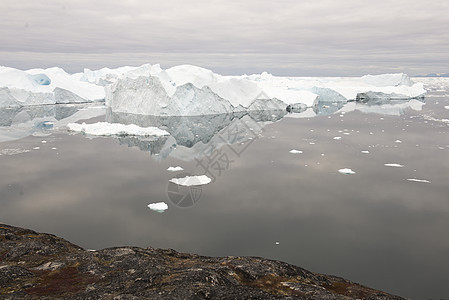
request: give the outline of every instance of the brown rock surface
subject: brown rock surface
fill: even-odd
[[[404,299],[399,297],[366,287],[338,277],[318,274],[287,263],[254,257],[207,257],[162,249],[129,247],[109,248],[97,251],[87,251],[63,239],[50,234],[38,233],[31,230],[0,224],[0,299],[64,298],[77,299]]]

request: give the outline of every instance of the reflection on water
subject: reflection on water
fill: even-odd
[[[442,121],[446,118],[449,98],[434,98],[423,106],[415,101],[377,105],[365,105],[353,102],[341,106],[326,102],[294,115],[285,111],[186,118],[161,118],[116,114],[92,107],[67,107],[66,113],[56,113],[57,107],[38,108],[34,111],[22,110],[2,112],[1,137],[15,137],[1,142],[0,163],[0,221],[59,235],[88,249],[122,245],[152,246],[216,256],[233,255],[250,255],[282,260],[319,272],[338,275],[389,292],[415,298],[445,298],[449,293],[447,284],[449,240],[444,238],[449,227],[449,158],[448,124]],[[157,126],[169,131],[171,135],[160,139],[123,136],[89,139],[80,134],[68,135],[64,124],[94,117],[111,122],[133,123],[142,126]],[[214,165],[215,182],[194,190],[168,184],[171,177],[206,173],[203,167],[217,154],[227,154],[228,164],[223,156],[220,166]],[[169,209],[161,215],[146,208],[148,204],[162,201],[169,203]],[[183,166],[185,174],[167,172],[168,166]],[[356,171],[355,175],[344,175],[337,172],[344,167]],[[408,181],[414,178],[431,181],[427,183]],[[401,168],[388,167],[384,164],[401,164]],[[291,149],[301,150],[296,154],[289,153]],[[137,147],[123,147],[120,143]]]

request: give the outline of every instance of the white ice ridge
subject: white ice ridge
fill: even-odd
[[[190,186],[203,185],[207,184],[211,182],[211,178],[205,175],[202,175],[198,176],[188,176],[181,178],[174,178],[170,180],[169,181],[178,185],[186,186]]]
[[[127,125],[117,123],[97,122],[98,123],[88,124],[84,123],[80,124],[76,123],[70,123],[66,125],[70,131],[80,132],[91,135],[103,136],[120,135],[145,136],[159,136],[170,135],[167,131],[160,129],[156,127],[148,127],[144,128],[133,124]]]
[[[157,203],[152,203],[147,205],[148,208],[152,210],[157,212],[162,213],[166,210],[168,209],[168,205],[164,202],[159,202]]]
[[[293,112],[300,112],[319,103],[333,103],[357,100],[364,102],[383,100],[410,99],[420,97],[426,93],[422,83],[413,83],[407,75],[401,73],[397,74],[369,75],[358,78],[343,77],[323,78],[301,77],[278,77],[265,72],[257,75],[225,76],[215,73],[210,70],[190,65],[182,65],[163,70],[159,65],[146,64],[139,67],[123,67],[115,69],[104,68],[94,71],[87,69],[83,72],[70,75],[60,68],[38,69],[24,71],[0,66],[0,107],[94,101],[104,99],[112,111],[146,115],[185,116],[226,113],[261,110],[287,110]],[[332,107],[327,104],[322,107]]]

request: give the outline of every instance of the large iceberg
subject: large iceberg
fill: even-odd
[[[286,110],[290,112],[302,112],[308,107],[334,103],[338,107],[349,101],[359,101],[369,96],[377,102],[386,102],[397,100],[407,100],[421,98],[426,93],[422,83],[415,83],[405,74],[366,75],[360,78],[319,78],[297,77],[279,77],[266,73],[258,75],[228,76],[223,76],[203,68],[186,65],[178,66],[164,70],[158,65],[154,68],[146,67],[148,72],[144,74],[141,69],[132,76],[125,74],[106,87],[106,105],[116,112],[149,115],[180,116],[190,116],[223,113],[230,113],[266,110]]]
[[[401,73],[397,74],[369,75],[357,78],[345,77],[320,78],[304,77],[278,77],[265,72],[261,74],[236,76],[223,76],[204,68],[188,65],[181,65],[163,70],[159,65],[146,64],[138,67],[123,67],[115,69],[104,68],[99,70],[85,69],[82,73],[70,74],[59,68],[35,69],[24,71],[0,66],[0,107],[16,107],[36,105],[79,103],[105,100],[106,105],[114,112],[161,116],[195,116],[215,114],[242,114],[254,111],[283,111],[304,113],[309,108],[315,111],[326,109],[330,111],[339,110],[347,101],[355,101],[373,103],[387,103],[391,101],[418,99],[426,93],[422,83],[415,83],[406,75]]]
[[[39,69],[35,69],[24,71],[0,66],[0,107],[14,107],[38,105],[77,103],[100,101],[104,100],[104,88],[100,86],[86,82],[81,81],[59,68]]]

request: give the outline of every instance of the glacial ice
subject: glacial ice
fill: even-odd
[[[249,112],[260,110],[278,110],[302,114],[301,118],[310,114],[328,114],[339,110],[348,101],[364,101],[368,98],[376,102],[387,103],[392,100],[403,99],[419,99],[426,93],[422,83],[415,83],[405,74],[366,75],[360,78],[341,77],[325,78],[297,77],[278,77],[265,72],[261,74],[236,76],[224,76],[203,68],[189,65],[181,65],[163,70],[159,65],[146,64],[138,67],[122,67],[115,69],[104,68],[99,70],[86,69],[82,72],[70,75],[60,68],[38,69],[23,71],[6,67],[0,67],[0,107],[16,107],[33,105],[90,102],[104,100],[111,111],[147,115],[172,116],[186,116]]]
[[[151,203],[146,206],[151,210],[161,213],[166,212],[164,211],[168,209],[168,205],[164,202],[159,202],[155,203]]]
[[[355,174],[356,173],[352,170],[348,168],[342,168],[344,169],[339,169],[338,172],[342,174],[351,175]]]
[[[32,75],[33,80],[38,84],[41,85],[50,85],[51,81],[49,77],[47,75],[43,74],[34,74],[36,75]]]
[[[175,172],[179,171],[183,171],[184,169],[182,167],[178,166],[176,167],[171,167],[167,168],[167,171]]]
[[[34,69],[23,71],[17,69],[0,66],[0,108],[5,107],[10,107],[40,105],[58,104],[63,103],[77,103],[99,101],[104,100],[104,88],[100,86],[80,81],[60,68],[38,69]]]
[[[204,185],[209,183],[213,180],[206,175],[201,175],[199,176],[188,176],[181,178],[174,178],[170,180],[169,181],[178,185],[187,186],[191,186]]]

